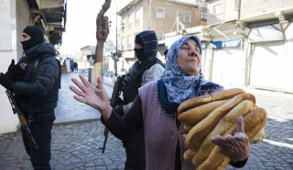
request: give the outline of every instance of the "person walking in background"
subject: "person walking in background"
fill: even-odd
[[[165,62],[166,64],[168,50],[167,48],[164,52],[164,56]]]
[[[187,148],[184,144],[184,129],[183,124],[177,120],[177,109],[180,104],[189,99],[203,95],[223,91],[223,87],[217,84],[204,80],[201,71],[201,60],[202,48],[199,39],[195,36],[185,36],[173,43],[169,50],[167,58],[166,67],[160,80],[151,82],[140,88],[137,96],[134,101],[132,106],[123,118],[117,115],[110,105],[107,93],[103,85],[102,78],[98,77],[97,82],[98,86],[96,87],[90,84],[84,76],[80,75],[82,83],[73,77],[72,81],[80,88],[78,90],[74,85],[69,88],[76,94],[74,98],[79,101],[87,104],[99,110],[106,126],[117,138],[124,140],[130,139],[143,128],[145,135],[146,159],[146,170],[168,170],[172,169],[179,170],[193,170],[196,168],[191,162],[187,161],[182,157]],[[241,167],[245,165],[250,152],[250,144],[247,136],[244,131],[243,117],[239,117],[237,123],[238,130],[233,136],[227,137],[216,136],[211,140],[217,145],[234,161],[229,163],[236,167]]]
[[[35,26],[28,26],[23,31],[21,41],[24,52],[24,55],[15,66],[14,59],[5,74],[1,73],[0,76],[0,83],[1,85],[15,94],[15,99],[28,122],[29,122],[29,127],[38,146],[36,149],[31,140],[30,140],[28,132],[22,127],[22,136],[25,149],[30,158],[30,159],[35,170],[47,170],[51,169],[50,165],[51,153],[51,133],[53,122],[55,119],[54,109],[56,108],[58,99],[58,93],[60,86],[61,69],[59,61],[55,57],[57,53],[53,45],[44,41],[44,34],[43,30]]]
[[[75,69],[75,63],[73,59],[70,59],[70,69],[72,73]]]
[[[74,70],[78,71],[78,64],[75,60],[74,65]]]
[[[168,50],[167,48],[164,52],[165,61],[166,59],[167,61],[167,56]]]

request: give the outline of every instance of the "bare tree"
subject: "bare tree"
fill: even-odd
[[[102,7],[102,8],[97,17],[96,22],[97,29],[96,34],[97,43],[96,50],[94,65],[95,69],[95,76],[97,79],[97,76],[102,76],[103,56],[104,43],[106,40],[108,36],[109,32],[109,28],[108,17],[104,16],[105,12],[109,9],[111,4],[111,0],[105,0],[105,2]]]

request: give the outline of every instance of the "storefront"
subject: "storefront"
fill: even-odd
[[[235,40],[211,42],[211,44],[214,49],[213,50],[213,54],[212,75],[212,81],[220,84],[226,86],[244,86],[245,84],[245,65],[246,63],[245,56],[242,43],[242,39],[233,39]]]
[[[293,28],[290,22],[284,34],[277,29],[279,25],[277,24],[270,26],[261,27],[253,29],[248,39],[250,41],[251,47],[249,59],[250,61],[249,77],[248,86],[252,87],[277,91],[293,93],[293,47],[292,32]]]

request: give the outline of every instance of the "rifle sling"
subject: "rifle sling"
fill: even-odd
[[[34,105],[34,98],[31,98],[30,101],[29,115],[28,119],[29,123],[33,121]],[[33,70],[30,82],[33,83],[35,81],[35,77],[37,69],[39,63],[39,59],[36,59],[35,63],[34,64]]]

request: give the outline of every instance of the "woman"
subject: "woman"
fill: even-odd
[[[219,85],[203,80],[200,68],[201,64],[201,45],[199,39],[195,36],[187,36],[178,40],[170,47],[167,57],[166,67],[160,81],[149,83],[139,89],[139,94],[136,98],[131,108],[122,119],[114,112],[109,104],[109,99],[100,77],[96,80],[98,84],[97,88],[93,87],[83,76],[79,76],[84,84],[75,79],[71,79],[80,89],[80,90],[72,86],[69,88],[77,94],[74,98],[79,101],[87,104],[99,110],[108,129],[118,138],[123,140],[128,139],[135,135],[141,128],[144,128],[145,134],[146,156],[146,161],[147,169],[179,169],[195,169],[191,162],[183,160],[183,154],[186,149],[183,136],[183,124],[176,120],[177,114],[177,109],[180,104],[190,98],[223,90]],[[244,132],[243,118],[239,117],[237,123],[237,131],[233,136],[229,135],[224,137],[218,136],[213,137],[212,141],[221,148],[224,153],[231,157],[232,160],[230,164],[237,167],[241,167],[246,163],[250,150],[250,145],[247,137]]]

